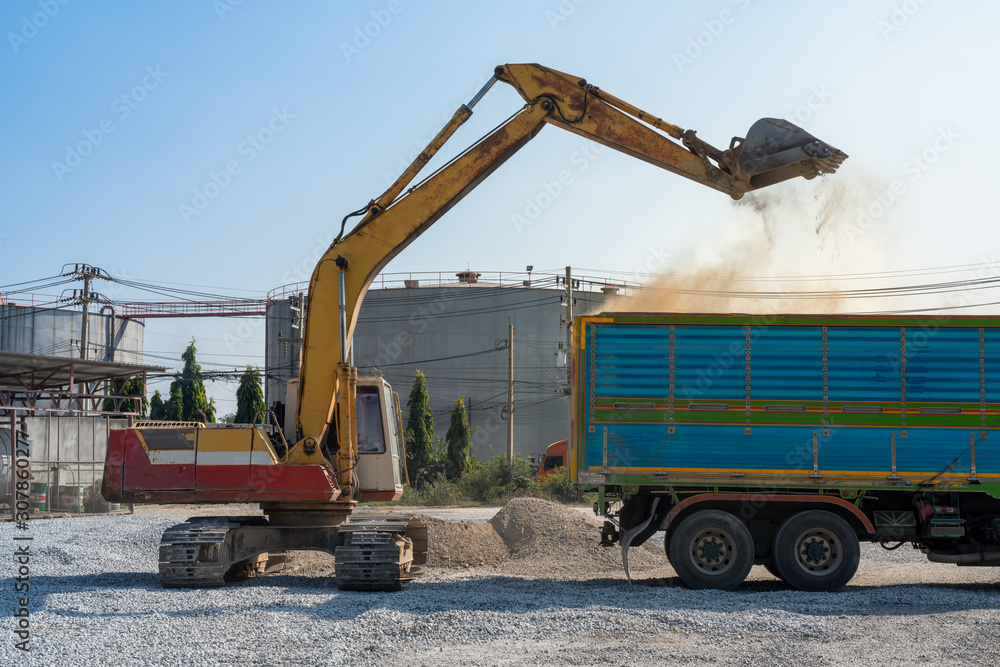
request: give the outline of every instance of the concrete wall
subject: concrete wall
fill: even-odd
[[[28,417],[25,423],[31,443],[32,470],[37,477],[51,476],[55,467],[60,469],[60,484],[89,485],[102,476],[109,429],[127,427],[128,420],[78,416],[50,416]]]

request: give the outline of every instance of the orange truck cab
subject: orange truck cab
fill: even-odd
[[[568,440],[562,440],[551,444],[547,447],[542,457],[541,464],[537,476],[539,480],[541,480],[556,472],[557,469],[565,466],[568,461],[567,457],[568,453]]]

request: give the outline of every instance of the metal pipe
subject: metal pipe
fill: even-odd
[[[88,358],[87,350],[88,340],[89,309],[90,297],[90,280],[91,278],[89,273],[84,273],[84,282],[82,308],[81,350],[80,354],[80,358],[84,359]]]
[[[341,351],[341,363],[347,363],[348,356],[347,339],[346,293],[346,282],[343,269],[338,269],[339,296]]]
[[[508,384],[507,397],[507,455],[508,463],[513,463],[514,457],[514,438],[513,415],[514,409],[513,405],[514,399],[514,367],[513,344],[514,328],[512,323],[508,324],[508,375],[507,380]]]
[[[458,108],[450,121],[395,181],[386,192],[381,195],[375,203],[375,208],[384,209],[391,205],[399,195],[438,151],[444,144],[473,113],[467,104]]]
[[[964,565],[986,563],[1000,563],[1000,552],[980,552],[974,553],[956,554],[937,552],[929,552],[926,554],[929,561],[940,563],[944,563]]]
[[[115,337],[116,313],[113,305],[105,305],[100,309],[100,313],[103,315],[107,309],[111,311],[111,319],[109,327],[109,341],[107,346],[106,355],[111,362],[115,362]]]
[[[494,74],[490,79],[483,87],[470,101],[466,106],[471,110],[498,80]]]

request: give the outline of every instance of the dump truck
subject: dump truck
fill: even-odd
[[[757,563],[799,590],[832,591],[846,584],[858,569],[861,540],[892,548],[909,543],[933,561],[968,566],[1000,566],[1000,396],[1000,317],[966,317],[606,313],[574,319],[574,366],[570,471],[580,489],[597,493],[595,512],[606,517],[601,542],[620,545],[627,573],[628,550],[664,530],[666,555],[682,581],[693,588],[733,589]]]
[[[211,587],[273,571],[292,549],[320,550],[335,554],[337,586],[352,590],[398,590],[418,574],[426,556],[426,525],[410,516],[351,517],[358,501],[400,499],[405,481],[404,452],[398,396],[381,377],[360,377],[349,353],[363,297],[379,272],[408,245],[548,125],[566,130],[738,199],[746,193],[791,179],[834,173],[848,156],[784,119],[758,119],[743,137],[733,137],[725,148],[715,148],[691,130],[667,122],[602,90],[584,79],[535,64],[508,64],[495,68],[493,77],[449,122],[384,193],[343,218],[340,231],[312,273],[306,305],[301,367],[294,408],[284,411],[294,422],[295,437],[285,442],[283,424],[218,426],[201,423],[146,422],[110,432],[102,491],[110,502],[175,503],[259,503],[265,517],[197,517],[165,530],[159,546],[160,583],[168,587]],[[522,109],[418,183],[410,184],[470,116],[473,108],[497,81],[512,86],[525,101]],[[346,226],[352,216],[361,218],[351,231]]]

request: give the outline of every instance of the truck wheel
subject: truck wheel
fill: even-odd
[[[671,534],[668,550],[668,559],[683,582],[692,589],[707,589],[732,590],[743,582],[754,563],[754,550],[752,538],[745,524],[731,514],[717,510],[704,510],[695,513],[683,520]]]
[[[808,591],[830,591],[844,586],[856,573],[860,558],[860,548],[856,533],[845,520],[827,511],[812,510],[793,515],[782,524],[775,538],[773,552],[774,564],[784,580],[796,588]]]

